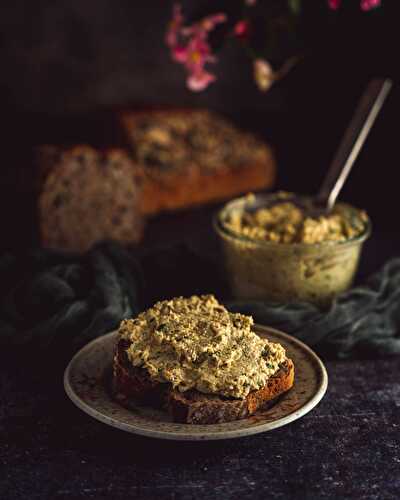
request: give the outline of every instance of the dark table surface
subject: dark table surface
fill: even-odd
[[[398,359],[375,361],[327,362],[330,381],[326,396],[312,412],[288,426],[256,436],[227,441],[193,443],[160,441],[132,435],[108,427],[92,419],[74,406],[63,393],[61,379],[45,382],[42,377],[28,375],[23,367],[17,367],[1,377],[0,386],[1,399],[0,496],[3,500],[13,499],[158,498],[182,499],[309,498],[397,499],[400,491],[400,365]]]
[[[0,391],[0,499],[150,498],[188,499],[193,498],[312,498],[399,499],[400,485],[400,366],[398,358],[378,360],[328,361],[329,387],[325,398],[312,412],[288,426],[260,435],[228,441],[194,443],[166,442],[135,436],[108,427],[92,419],[74,406],[65,396],[62,386],[62,366],[57,374],[48,376],[10,361],[1,366]],[[208,254],[214,249],[209,227],[210,211],[201,210],[185,214],[162,217],[149,226],[146,239],[148,247],[157,248],[164,243],[167,232],[169,242],[185,241],[194,252]],[[389,256],[398,253],[399,242],[396,236],[376,233],[368,242],[360,273],[368,274],[377,268]],[[159,294],[180,293],[200,292],[224,286],[214,277],[200,275],[206,274],[200,264],[196,279],[180,274],[174,283],[162,283],[160,279],[154,285]]]

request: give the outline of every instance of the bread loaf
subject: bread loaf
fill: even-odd
[[[143,219],[139,209],[141,190],[141,176],[138,169],[124,151],[116,149],[100,152],[89,146],[81,145],[65,150],[52,147],[44,147],[39,150],[38,183],[38,211],[41,240],[44,246],[79,251],[84,251],[100,240],[111,239],[127,244],[136,242],[142,237]]]
[[[144,213],[155,214],[161,211],[175,210],[229,198],[242,193],[271,187],[275,178],[275,161],[270,147],[250,134],[239,130],[225,119],[212,112],[199,110],[164,110],[160,111],[126,112],[121,114],[120,121],[126,137],[130,145],[134,161],[143,167],[144,175],[142,209]]]
[[[65,149],[51,146],[40,147],[36,159],[36,179],[39,226],[42,244],[49,247],[83,251],[99,240],[110,239],[129,244],[138,242],[142,236],[143,224],[143,215],[186,208],[229,198],[240,193],[271,187],[275,176],[275,164],[271,148],[252,135],[239,130],[223,118],[209,111],[189,110],[167,110],[159,111],[125,112],[119,116],[127,142],[125,148],[100,151],[84,144]]]

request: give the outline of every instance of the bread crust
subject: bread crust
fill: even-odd
[[[191,424],[214,424],[238,420],[252,415],[257,411],[291,388],[294,382],[294,365],[291,359],[287,359],[278,372],[272,376],[264,387],[256,391],[252,391],[245,399],[229,399],[218,395],[204,394],[194,390],[187,391],[183,393],[173,389],[170,384],[153,381],[144,369],[132,367],[125,352],[130,343],[125,340],[120,339],[117,345],[113,368],[113,395],[123,406],[130,408],[136,403],[141,403],[160,408],[165,408],[175,422]]]
[[[271,187],[275,181],[276,169],[274,155],[270,146],[261,141],[257,140],[250,134],[238,130],[233,127],[237,140],[232,143],[231,148],[240,148],[240,143],[252,142],[251,154],[247,153],[242,165],[233,165],[228,162],[219,164],[212,169],[207,169],[201,156],[196,155],[196,151],[187,151],[187,158],[180,167],[161,169],[144,168],[145,173],[143,185],[142,210],[144,214],[155,214],[161,211],[170,211],[223,200],[246,192],[259,190]],[[125,136],[134,153],[136,145],[135,133],[145,120],[157,122],[167,118],[182,118],[189,122],[199,118],[207,120],[215,126],[227,127],[225,120],[217,115],[208,111],[184,109],[171,109],[169,110],[154,110],[120,113],[119,118]],[[224,147],[222,139],[217,139],[216,149]]]

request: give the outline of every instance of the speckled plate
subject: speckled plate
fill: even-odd
[[[325,394],[328,382],[327,372],[322,362],[312,350],[300,341],[285,333],[255,324],[256,333],[272,341],[281,343],[286,349],[295,366],[295,383],[291,390],[277,399],[273,405],[248,418],[228,423],[208,425],[179,424],[172,422],[167,413],[138,405],[129,410],[121,406],[111,398],[109,388],[112,359],[117,336],[115,331],[96,339],[85,346],[73,357],[64,374],[64,386],[68,396],[82,410],[99,421],[128,432],[164,439],[181,440],[214,440],[241,437],[272,430],[298,419],[315,407]]]

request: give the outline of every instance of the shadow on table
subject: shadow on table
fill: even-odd
[[[134,435],[117,429],[112,428],[91,418],[79,410],[65,397],[63,401],[52,402],[52,414],[48,416],[47,446],[54,451],[61,450],[78,452],[79,456],[84,457],[89,461],[92,456],[98,463],[120,465],[128,465],[132,464],[145,466],[150,464],[159,466],[168,465],[195,464],[198,460],[205,462],[209,461],[211,456],[213,462],[223,460],[225,456],[230,455],[239,448],[243,451],[247,449],[254,449],[254,441],[257,437],[247,437],[230,440],[206,441],[195,442],[189,441],[175,441],[163,440]],[[273,438],[280,439],[281,429],[276,429]]]

